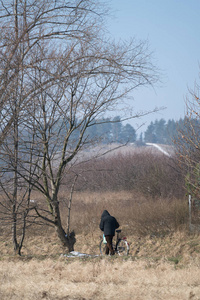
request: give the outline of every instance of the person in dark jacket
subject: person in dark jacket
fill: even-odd
[[[119,224],[115,218],[116,217],[111,216],[107,210],[104,210],[102,214],[100,224],[99,226],[100,228],[104,233],[106,240],[107,241],[105,254],[108,255],[110,251],[111,256],[115,254],[114,250],[112,246],[112,241],[115,234],[115,230],[119,227]]]

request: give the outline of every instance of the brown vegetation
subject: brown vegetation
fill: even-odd
[[[92,159],[84,163],[78,164],[73,170],[79,177],[76,185],[76,189],[81,191],[85,190],[100,191],[132,191],[141,193],[146,197],[179,198],[183,198],[185,193],[184,186],[184,181],[182,173],[180,171],[174,158],[168,157],[158,153],[146,147],[140,148],[138,149],[133,147],[127,152],[124,150],[115,151],[113,155],[108,156],[104,156],[98,159]],[[70,181],[71,174],[66,174],[65,185]]]
[[[156,299],[196,300],[200,298],[199,285],[200,273],[199,269],[200,237],[196,234],[191,235],[188,231],[188,212],[187,197],[181,196],[181,176],[176,178],[177,170],[169,166],[174,162],[161,156],[143,156],[138,155],[127,159],[121,155],[102,160],[99,160],[96,165],[90,161],[91,167],[97,167],[92,176],[89,165],[79,169],[80,179],[84,176],[85,184],[80,180],[73,195],[72,201],[70,229],[76,231],[76,238],[75,251],[91,255],[83,258],[73,258],[65,256],[65,250],[59,242],[54,228],[37,219],[33,222],[29,222],[21,258],[14,257],[10,231],[8,226],[1,224],[0,241],[0,279],[2,283],[0,289],[0,296],[1,300],[32,299],[68,300],[73,299],[120,299],[123,294],[123,299]],[[99,257],[99,245],[102,235],[99,227],[100,215],[105,208],[117,218],[121,226],[122,235],[126,235],[130,246],[130,252],[128,257]],[[65,180],[59,199],[61,207],[63,226],[67,228],[67,209],[70,187]],[[130,182],[132,178],[136,179],[130,189],[128,184],[126,190],[121,189],[126,185],[117,186],[117,178],[123,178]],[[36,192],[32,197],[37,205],[42,208],[42,200]],[[110,167],[113,168],[114,178],[108,176]],[[151,192],[155,184],[160,192]],[[145,173],[145,169],[152,171],[151,173]],[[145,189],[147,181],[149,189]],[[144,175],[146,180],[141,181]],[[103,174],[98,169],[103,170]],[[92,185],[95,182],[99,184]]]
[[[133,299],[174,299],[178,300],[199,299],[200,295],[199,286],[200,273],[199,268],[200,239],[198,235],[189,235],[186,230],[187,206],[176,200],[147,199],[143,196],[130,192],[124,192],[80,193],[76,192],[73,199],[71,227],[76,231],[77,242],[74,247],[76,251],[93,255],[99,254],[99,244],[102,234],[98,228],[101,212],[106,207],[120,222],[123,234],[127,236],[130,246],[130,255],[126,257],[107,257],[93,256],[85,258],[69,258],[63,255],[65,251],[58,242],[54,229],[44,225],[32,225],[28,230],[21,258],[17,258],[13,256],[12,242],[5,235],[6,231],[1,236],[0,251],[1,255],[0,268],[0,299],[5,300],[16,300],[20,299],[31,300],[47,299],[52,300],[121,299],[122,295],[124,300]],[[63,207],[63,219],[67,208]]]
[[[125,234],[129,236],[135,235],[140,236],[164,236],[173,233],[177,230],[186,230],[188,219],[188,214],[187,199],[184,195],[183,182],[182,176],[178,172],[174,161],[162,155],[157,155],[154,153],[143,152],[139,153],[119,154],[96,160],[92,160],[87,163],[78,165],[74,170],[78,177],[72,199],[70,226],[70,230],[75,230],[76,234],[90,235],[97,230],[101,214],[104,209],[108,209],[111,213],[115,215],[119,221]],[[27,220],[27,230],[26,237],[38,236],[42,236],[54,233],[54,228],[52,228],[34,214],[32,209]],[[74,176],[67,175],[64,179],[62,189],[58,198],[61,209],[61,215],[63,226],[67,230],[68,212],[68,207],[70,191],[70,180]],[[31,194],[35,202],[31,204],[40,210],[45,209],[44,201],[39,194],[36,192]],[[3,233],[9,236],[10,232],[10,224],[2,219],[1,228]]]
[[[21,299],[28,300],[37,300],[41,299],[56,300],[70,300],[74,299],[79,300],[91,300],[96,299],[100,300],[111,299],[140,300],[146,299],[179,300],[199,299],[200,295],[199,284],[200,286],[199,264],[182,269],[175,269],[173,263],[168,263],[164,261],[159,264],[153,260],[133,261],[131,260],[123,261],[108,259],[98,259],[86,261],[75,260],[71,261],[62,258],[59,260],[46,259],[45,261],[31,260],[26,262],[22,261],[4,261],[0,262],[1,267],[0,276],[1,281],[0,294],[1,300],[17,300]]]
[[[102,233],[99,229],[99,222],[102,211],[106,208],[111,214],[115,215],[121,226],[122,234],[126,235],[131,245],[130,256],[141,255],[147,247],[140,246],[147,241],[152,241],[147,246],[152,245],[146,253],[147,256],[151,256],[155,250],[152,246],[159,241],[160,245],[168,239],[169,244],[172,236],[181,235],[187,235],[187,202],[183,203],[177,199],[171,200],[150,199],[146,200],[143,196],[129,192],[119,192],[91,193],[86,192],[84,193],[76,193],[73,200],[71,224],[71,229],[75,229],[77,241],[75,245],[75,251],[84,252],[91,254],[99,254],[99,244]],[[41,223],[40,225],[33,225],[27,229],[27,233],[22,254],[26,256],[55,256],[59,255],[65,251],[58,242],[55,232],[53,228]],[[8,229],[5,227],[1,234],[1,248],[0,250],[2,255],[12,255],[13,251]],[[63,203],[62,216],[64,224],[67,225],[66,213],[68,213]],[[162,250],[158,255],[162,257]],[[173,246],[172,251],[175,251]]]

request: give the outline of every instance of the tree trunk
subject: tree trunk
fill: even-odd
[[[74,245],[76,241],[75,234],[75,232],[73,231],[67,235],[65,231],[62,226],[60,215],[59,206],[59,205],[57,202],[55,209],[55,228],[58,236],[63,246],[64,247],[65,247],[67,252],[68,252],[74,251]]]
[[[17,256],[17,255],[21,256],[21,246],[20,248],[19,244],[17,244],[14,250],[15,255]]]
[[[15,209],[15,205],[13,205],[13,214],[12,218],[13,216],[12,225],[12,238],[14,250],[14,254],[16,255],[19,254],[19,245],[17,241],[17,236],[16,221],[17,223]]]
[[[56,231],[61,242],[64,248],[66,248],[66,252],[69,252],[74,251],[74,245],[76,241],[75,234],[73,230],[68,236],[65,232],[60,223],[60,225],[57,224],[55,225]]]

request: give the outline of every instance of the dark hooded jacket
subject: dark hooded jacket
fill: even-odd
[[[116,217],[111,216],[107,210],[104,210],[102,214],[100,224],[99,226],[102,231],[104,231],[104,235],[110,235],[114,236],[115,235],[115,231],[119,226],[119,224],[115,218]]]

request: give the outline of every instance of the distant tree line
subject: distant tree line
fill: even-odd
[[[147,129],[144,133],[144,142],[156,143],[163,144],[172,144],[173,139],[177,136],[177,128],[180,127],[182,128],[185,120],[181,119],[178,121],[173,120],[169,120],[166,122],[162,117],[162,119],[151,122]]]
[[[156,120],[151,122],[148,126],[146,130],[138,135],[136,129],[132,125],[128,123],[124,124],[124,122],[120,116],[116,116],[112,118],[108,117],[106,118],[94,119],[91,123],[91,125],[87,127],[86,132],[87,140],[97,142],[97,141],[103,144],[118,143],[135,143],[139,146],[148,143],[168,144],[169,145],[174,143],[174,140],[176,140],[180,131],[183,131],[187,122],[187,117],[179,119],[178,121],[172,120],[165,121],[164,119]],[[64,136],[66,128],[69,129],[67,124],[62,123],[58,123],[55,130],[59,134]],[[78,128],[71,134],[70,138],[71,144],[79,138],[80,133],[80,129]],[[60,145],[58,144],[55,146],[60,150]],[[80,122],[80,120],[76,119],[75,124]],[[24,136],[28,134],[27,132],[24,132]],[[197,122],[197,120],[193,120],[193,123]]]
[[[135,142],[136,140],[136,131],[131,125],[127,123],[128,124],[123,125],[121,121],[120,116],[117,116],[113,118],[104,118],[97,121],[94,120],[92,126],[87,128],[87,133],[89,137],[95,139],[99,139],[101,142],[106,144],[115,142],[118,143]]]
[[[169,144],[167,145],[173,144],[177,137],[179,131],[184,129],[187,117],[181,118],[177,121],[171,119],[167,121],[162,118],[159,120],[152,121],[144,132],[137,136],[136,129],[132,125],[128,123],[124,124],[121,120],[120,116],[117,116],[113,118],[106,118],[98,119],[98,121],[94,120],[91,126],[87,128],[87,132],[88,138],[96,140],[98,139],[100,142],[105,144],[112,143],[133,143],[135,142],[139,145],[143,145],[144,143],[148,143]],[[79,132],[74,132],[73,138],[76,138],[75,135],[79,136]],[[197,122],[195,119],[193,122]]]
[[[167,121],[162,118],[159,120],[152,121],[148,126],[146,130],[138,135],[136,129],[132,125],[128,123],[124,124],[124,122],[120,116],[116,116],[112,118],[111,117],[94,119],[91,123],[91,125],[87,127],[86,132],[87,139],[91,141],[97,142],[97,141],[103,144],[118,143],[136,143],[136,145],[141,146],[147,143],[167,144],[168,145],[173,144],[175,140],[177,140],[180,131],[184,131],[185,135],[185,125],[187,122],[187,116],[183,119],[181,118],[177,121],[171,119]],[[64,135],[66,128],[69,129],[67,124],[62,124],[58,122],[55,131],[62,135]],[[80,129],[78,128],[71,134],[70,138],[71,144],[79,138],[80,133]],[[199,126],[199,122],[196,120],[190,120],[194,126]],[[80,120],[76,119],[75,124],[80,122]],[[58,143],[56,148],[60,149],[60,145]],[[23,135],[28,135],[25,131]]]
[[[181,118],[177,121],[173,120],[168,120],[167,123],[164,119],[156,120],[155,122],[151,122],[147,129],[144,133],[144,142],[163,144],[173,144],[175,140],[177,140],[179,132],[184,130],[185,129],[185,125],[187,122],[187,117],[183,118]],[[200,122],[194,119],[193,118],[192,123]]]

